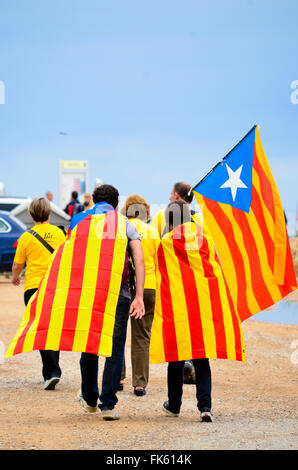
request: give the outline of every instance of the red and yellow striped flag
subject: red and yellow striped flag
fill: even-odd
[[[161,239],[158,251],[156,295],[155,311],[150,344],[150,363],[156,363],[203,358],[218,358],[238,360],[245,362],[244,341],[240,323],[224,279],[212,239],[208,234],[203,236],[201,227],[191,221],[177,227]]]
[[[100,215],[89,215],[72,230],[70,237],[55,253],[45,276],[41,282],[38,290],[28,303],[18,332],[10,344],[6,353],[6,357],[33,350],[56,350],[86,352],[102,356],[111,356],[112,350],[112,340],[116,310],[122,277],[127,243],[125,218],[113,210],[106,214]]]
[[[202,206],[203,214],[205,220],[214,240],[226,280],[239,316],[242,321],[263,310],[275,303],[297,288],[296,279],[283,210],[278,191],[262,146],[258,129],[256,125],[245,137],[193,190],[198,203]]]

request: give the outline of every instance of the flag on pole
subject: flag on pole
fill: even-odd
[[[228,287],[239,316],[242,321],[263,310],[280,300],[297,288],[297,284],[286,226],[284,213],[278,191],[261,143],[258,127],[254,126],[244,138],[192,189],[197,201],[201,205],[204,218],[213,237]]]
[[[51,263],[45,276],[41,282],[38,290],[30,300],[27,306],[17,334],[10,344],[6,353],[6,357],[33,350],[56,350],[86,352],[102,356],[111,356],[112,350],[112,341],[116,310],[122,278],[127,243],[125,218],[114,210],[102,215],[89,215],[72,230],[70,237],[54,254]]]
[[[217,358],[237,360],[245,362],[245,354],[244,341],[240,322],[224,279],[212,238],[204,233],[201,226],[192,222],[187,222],[162,237],[157,253],[156,288],[156,300],[150,345],[150,363],[157,363],[204,358]]]

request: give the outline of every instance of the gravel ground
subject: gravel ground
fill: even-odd
[[[166,378],[166,364],[152,365],[150,369],[150,380],[146,397],[136,397],[132,394],[130,360],[130,338],[126,344],[127,374],[124,392],[119,392],[119,402],[117,408],[122,418],[115,422],[103,422],[100,413],[87,415],[75,400],[80,385],[79,354],[61,352],[62,378],[55,391],[42,391],[41,363],[39,353],[35,351],[0,361],[0,449],[103,450],[144,450],[243,449],[297,449],[297,359],[292,343],[296,341],[298,349],[298,326],[272,324],[248,320],[243,325],[247,354],[247,364],[221,360],[211,360],[213,387],[213,405],[214,423],[200,423],[195,400],[195,386],[184,385],[183,404],[179,418],[166,417],[161,411],[161,403],[167,397]],[[15,288],[1,275],[0,280],[0,340],[6,349],[17,329],[24,310],[22,288]],[[100,358],[100,374],[105,360]]]

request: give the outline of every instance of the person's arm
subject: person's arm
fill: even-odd
[[[24,264],[26,263],[20,264],[13,262],[12,269],[12,281],[11,279],[12,284],[16,285],[16,286],[20,285],[21,281],[21,273],[24,267]]]
[[[145,271],[144,258],[142,246],[140,240],[131,240],[129,243],[131,250],[133,260],[135,269],[136,283],[136,292],[135,297],[132,302],[130,308],[129,312],[131,317],[135,317],[135,319],[141,319],[145,313],[145,309],[143,299],[144,291]]]

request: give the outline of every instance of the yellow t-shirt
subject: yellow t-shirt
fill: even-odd
[[[149,225],[145,223],[138,219],[129,219],[130,223],[135,226],[140,236],[142,246],[144,255],[145,269],[145,280],[144,289],[156,289],[156,278],[155,273],[157,252],[160,241],[159,236],[156,230]]]
[[[26,231],[19,239],[15,256],[14,262],[20,264],[26,263],[25,284],[24,290],[38,288],[40,282],[46,272],[51,259],[52,255],[42,244],[42,243],[31,234]],[[62,230],[57,227],[47,223],[48,224],[39,224],[33,227],[33,230],[37,232],[50,246],[56,250],[64,242],[66,238]]]

